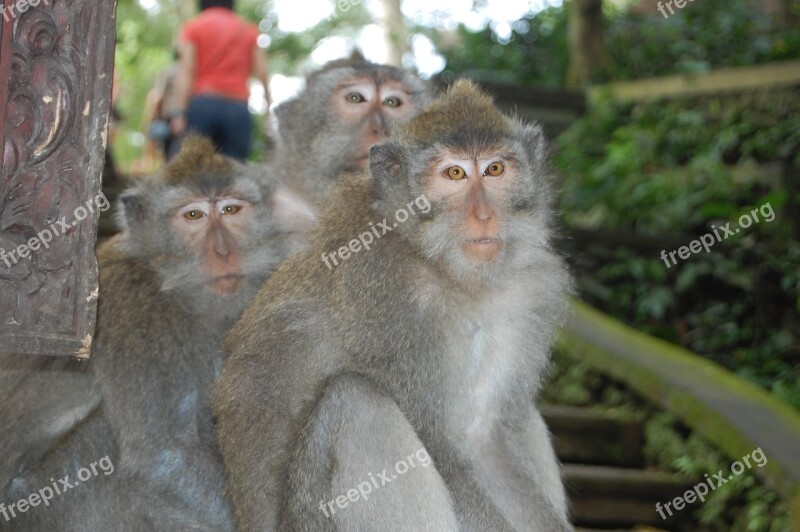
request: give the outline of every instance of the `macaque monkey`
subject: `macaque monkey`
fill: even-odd
[[[214,392],[214,410],[218,420],[218,438],[227,473],[227,491],[239,530],[296,530],[571,531],[559,466],[546,427],[534,403],[572,284],[564,260],[553,250],[555,193],[542,128],[505,117],[475,85],[462,80],[370,154],[370,171],[348,175],[336,188],[308,249],[289,258],[265,284],[228,335],[224,345],[230,353]]]
[[[0,498],[11,520],[0,513],[0,529],[25,530],[234,530],[230,509],[223,496],[224,480],[221,458],[216,447],[210,393],[223,361],[220,347],[223,336],[257,290],[288,252],[278,214],[277,192],[259,171],[217,154],[209,140],[189,138],[176,158],[155,176],[141,181],[121,195],[120,234],[99,247],[100,293],[96,336],[90,361],[45,361],[22,355],[0,355],[0,418],[4,432],[0,446]],[[88,468],[113,463],[113,473],[100,472],[44,505],[22,511],[18,502],[43,487],[55,487],[65,474],[75,481],[80,467]]]
[[[349,58],[330,62],[307,77],[305,89],[296,97],[278,106],[275,110],[278,121],[278,135],[275,159],[283,180],[289,187],[313,205],[321,201],[342,171],[367,169],[371,147],[384,140],[398,126],[414,117],[430,99],[428,84],[416,77],[391,66],[370,63],[357,51]]]

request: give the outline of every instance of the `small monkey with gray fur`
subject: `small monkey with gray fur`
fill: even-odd
[[[294,98],[278,106],[275,111],[278,121],[278,135],[275,159],[276,167],[285,183],[313,205],[319,204],[343,171],[362,170],[368,167],[370,147],[386,139],[396,127],[414,117],[430,99],[430,91],[427,83],[412,75],[393,67],[369,62],[357,51],[348,58],[332,61],[308,76],[304,90]]]
[[[221,340],[258,288],[288,253],[284,227],[275,221],[281,208],[275,186],[261,171],[216,154],[212,143],[202,138],[189,138],[177,156],[158,174],[141,180],[120,196],[122,232],[98,248],[100,283],[97,330],[89,362],[36,358],[24,355],[0,354],[0,423],[4,431],[0,447],[0,502],[15,502],[67,475],[74,481],[77,469],[105,457],[115,466],[112,474],[97,476],[44,505],[17,514],[8,523],[0,516],[0,530],[160,530],[233,531],[231,511],[223,496],[224,482],[222,462],[215,442],[210,393],[222,365]]]
[[[371,149],[370,173],[348,175],[336,188],[308,249],[288,259],[264,285],[227,337],[224,345],[230,353],[213,395],[219,441],[226,468],[228,495],[240,530],[306,530],[571,531],[560,471],[546,427],[535,404],[557,325],[564,318],[571,281],[564,261],[552,248],[555,194],[542,129],[502,115],[478,88],[462,80],[397,132],[392,139]],[[401,208],[416,213],[398,226],[389,225],[371,246],[329,270],[320,258],[384,219],[391,221]],[[431,458],[429,467],[416,467],[373,490],[367,499],[349,503],[346,508],[330,503],[418,452]],[[430,209],[414,203],[423,195]]]

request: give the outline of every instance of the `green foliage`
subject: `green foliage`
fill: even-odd
[[[116,106],[121,116],[113,145],[118,166],[127,166],[139,153],[143,140],[140,129],[140,122],[147,94],[159,72],[171,64],[173,53],[173,33],[181,22],[176,9],[162,13],[158,19],[147,14],[135,0],[119,0],[117,7],[117,43],[115,57],[116,82],[119,86],[119,94]]]
[[[784,208],[790,197],[782,177],[784,164],[800,165],[800,97],[794,89],[768,92],[631,105],[600,98],[589,113],[559,138],[556,164],[564,175],[562,203],[566,225],[591,229],[601,228],[639,236],[641,241],[665,242],[662,247],[668,253],[731,221],[734,228],[740,216],[769,202],[775,214],[774,222],[761,221],[711,248],[667,267],[653,247],[606,246],[599,242],[583,251],[592,257],[591,267],[579,271],[584,295],[591,303],[640,329],[710,357],[770,390],[783,400],[800,408],[800,314],[800,272],[800,244],[792,238],[797,223]]]
[[[644,15],[616,9],[607,2],[605,8],[604,35],[609,62],[604,78],[597,81],[625,80],[679,73],[700,73],[724,67],[751,65],[800,58],[800,27],[781,28],[782,21],[765,13],[754,0],[732,0],[727,2],[701,1],[693,2],[666,19],[659,13]],[[535,15],[530,14],[512,25],[513,31],[509,39],[503,40],[490,28],[475,32],[461,26],[454,35],[433,36],[447,59],[447,70],[484,79],[514,83],[559,86],[564,86],[569,59],[567,40],[568,1],[562,6],[549,8]]]
[[[760,483],[753,472],[758,467],[754,459],[750,459],[754,469],[747,469],[741,474],[711,491],[704,502],[697,502],[687,507],[703,530],[718,531],[778,532],[789,529],[788,505],[773,492]],[[732,461],[713,448],[697,433],[688,433],[670,413],[654,413],[645,424],[645,442],[644,453],[646,461],[672,471],[679,472],[701,484],[705,479],[705,474],[712,478],[716,472],[722,471],[726,477],[730,476]]]
[[[648,16],[629,14],[607,18],[606,44],[610,60],[610,79],[623,80],[677,73],[696,73],[724,67],[742,66],[800,58],[800,28],[781,29],[777,27],[775,18],[763,12],[760,0],[731,0],[726,2],[700,1],[690,3],[666,19],[659,13]]]
[[[547,9],[535,15],[529,14],[513,24],[511,36],[506,40],[500,39],[490,27],[474,33],[461,24],[454,35],[434,33],[430,36],[447,58],[447,71],[476,78],[500,82],[535,83],[540,85],[559,86],[563,83],[568,65],[567,30],[567,14],[565,9],[558,7]]]
[[[636,406],[640,402],[625,387],[603,376],[592,369],[590,365],[582,361],[568,359],[563,353],[558,353],[548,371],[548,385],[543,388],[542,399],[545,403],[589,408],[594,407],[632,414],[636,413]]]

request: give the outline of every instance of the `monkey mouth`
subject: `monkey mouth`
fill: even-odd
[[[222,295],[229,295],[237,292],[243,279],[243,276],[236,274],[231,274],[213,278],[208,284],[208,285],[212,292]]]
[[[465,253],[471,258],[481,261],[489,261],[495,259],[499,254],[503,247],[502,241],[497,238],[480,238],[478,239],[469,239],[462,242],[462,247]]]

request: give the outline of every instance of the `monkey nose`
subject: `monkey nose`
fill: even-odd
[[[215,232],[213,239],[213,250],[216,255],[222,258],[227,258],[231,253],[231,245],[227,240],[226,236],[223,232],[219,230]]]
[[[384,137],[388,136],[389,132],[389,128],[387,123],[385,119],[381,116],[374,116],[370,121],[370,127],[372,134],[380,137]]]

